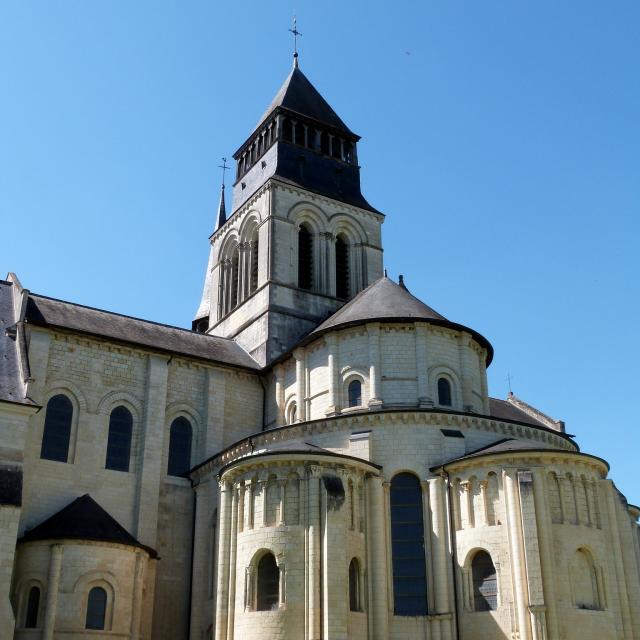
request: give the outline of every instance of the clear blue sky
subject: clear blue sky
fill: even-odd
[[[412,292],[452,320],[471,326],[489,338],[497,353],[489,374],[492,395],[505,397],[509,371],[517,395],[565,422],[584,450],[609,459],[615,481],[633,503],[640,502],[635,476],[640,446],[638,407],[640,379],[638,218],[640,214],[640,2],[563,1],[311,2],[98,1],[7,2],[0,8],[0,168],[1,272],[14,271],[33,292],[187,327],[198,304],[218,194],[220,156],[230,156],[245,139],[291,68],[290,20],[294,9],[299,18],[301,67],[346,123],[363,137],[360,147],[363,189],[370,202],[388,215],[383,229],[389,275],[404,273]]]

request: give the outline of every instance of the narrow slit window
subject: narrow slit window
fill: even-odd
[[[132,433],[133,419],[129,410],[123,406],[119,406],[114,409],[110,415],[106,461],[105,468],[108,469],[129,472]]]
[[[360,572],[358,560],[354,558],[350,561],[349,570],[349,603],[350,611],[361,611],[360,604],[360,586],[359,582],[360,578]]]
[[[73,411],[73,407],[69,398],[64,395],[60,394],[51,398],[47,404],[42,444],[41,449],[41,458],[51,460],[63,462],[67,462],[68,458],[70,441]]]
[[[34,629],[38,627],[38,622],[40,603],[40,589],[36,586],[32,586],[28,593],[27,603],[24,626],[25,628]]]
[[[336,240],[335,251],[336,285],[336,296],[341,299],[347,299],[350,295],[350,280],[349,257],[350,249],[348,241],[343,236],[338,236]]]
[[[311,290],[313,285],[313,236],[309,229],[303,224],[298,231],[298,285],[300,289]]]

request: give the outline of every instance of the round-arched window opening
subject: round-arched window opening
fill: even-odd
[[[356,407],[361,406],[362,402],[362,385],[360,380],[352,380],[348,386],[348,407]]]
[[[359,582],[360,576],[360,570],[358,560],[354,557],[349,564],[349,605],[350,611],[360,611],[360,586]]]
[[[38,627],[38,622],[40,603],[40,589],[36,586],[32,586],[28,593],[27,604],[24,624],[24,628],[35,629]]]
[[[438,401],[439,405],[444,406],[452,406],[452,394],[451,385],[448,379],[440,377],[437,383],[438,397]]]
[[[257,571],[257,587],[256,610],[261,611],[268,611],[277,609],[279,601],[279,570],[275,558],[272,553],[267,553],[259,560]]]
[[[90,590],[87,601],[86,622],[85,629],[105,630],[105,624],[107,601],[107,592],[101,587],[95,587]]]
[[[475,611],[489,611],[497,609],[497,580],[496,571],[490,555],[484,551],[480,551],[474,557],[472,563],[473,592],[474,608]]]

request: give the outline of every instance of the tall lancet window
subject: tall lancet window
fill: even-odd
[[[419,479],[411,473],[401,473],[392,478],[390,494],[392,552],[394,608],[394,614],[400,616],[418,616],[427,614],[426,570],[422,497],[422,491]]]
[[[251,243],[251,254],[250,277],[250,293],[253,294],[257,290],[258,284],[258,266],[259,248],[258,229],[254,233]]]
[[[231,262],[230,295],[230,310],[236,307],[238,303],[239,277],[239,250],[237,246],[233,253]]]
[[[349,260],[350,249],[348,241],[341,235],[336,238],[335,253],[336,285],[336,297],[343,299],[347,299],[350,295],[350,279]]]
[[[313,235],[307,226],[303,224],[300,227],[298,234],[298,285],[300,289],[311,290],[313,286]]]

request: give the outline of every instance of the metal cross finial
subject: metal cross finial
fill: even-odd
[[[512,394],[512,383],[511,385],[512,380],[512,376],[509,371],[506,378],[506,380],[508,383],[509,390],[509,394]]]
[[[294,36],[294,66],[297,68],[298,64],[297,37],[302,35],[297,29],[297,19],[295,15],[293,17],[293,29],[288,29]]]
[[[222,165],[218,165],[222,170],[222,185],[224,189],[225,181],[225,172],[230,169],[230,166],[226,166],[227,158],[225,157],[222,158],[223,163]]]

